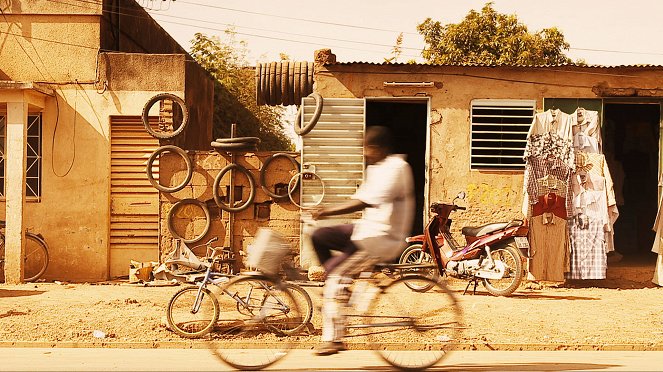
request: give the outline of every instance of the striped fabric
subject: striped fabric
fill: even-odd
[[[566,275],[566,279],[606,279],[607,261],[605,239],[605,233],[603,229],[604,224],[600,222],[590,221],[586,228],[581,228],[575,219],[569,220],[569,234],[571,243],[570,270]]]

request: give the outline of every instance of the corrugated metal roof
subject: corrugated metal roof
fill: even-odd
[[[508,67],[531,68],[571,67],[598,68],[663,68],[663,65],[646,64],[624,65],[585,65],[572,63],[536,65],[514,64],[497,64],[475,63],[444,64],[428,63],[399,63],[377,62],[353,61],[351,62],[329,62],[325,63],[325,66],[338,65],[364,65],[387,66],[423,66],[446,67]]]

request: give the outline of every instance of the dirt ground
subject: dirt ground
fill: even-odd
[[[463,349],[536,350],[574,349],[589,350],[615,349],[624,350],[663,350],[663,288],[650,283],[655,265],[649,259],[646,263],[626,261],[609,265],[608,279],[599,281],[583,281],[560,284],[545,283],[540,289],[524,284],[512,297],[492,297],[480,285],[476,294],[461,295],[464,288],[462,283],[455,282],[450,285],[459,296],[466,328],[462,340],[457,340]],[[79,346],[132,347],[196,347],[201,342],[182,339],[165,327],[165,310],[170,297],[181,287],[177,286],[150,287],[119,282],[89,284],[41,283],[18,285],[0,284],[0,346]],[[310,285],[307,289],[316,304],[313,334],[302,338],[312,346],[319,341],[320,328],[319,307],[321,288]],[[94,337],[95,330],[103,332],[104,338]],[[409,296],[422,296],[412,291]]]

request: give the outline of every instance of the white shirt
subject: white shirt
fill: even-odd
[[[364,211],[361,219],[355,223],[352,239],[360,248],[368,250],[387,261],[392,259],[399,255],[404,244],[404,240],[411,232],[415,209],[413,178],[411,168],[402,155],[390,155],[381,161],[367,167],[364,181],[352,198],[359,200],[369,205]]]

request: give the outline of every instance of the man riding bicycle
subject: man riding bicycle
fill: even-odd
[[[345,333],[345,320],[339,309],[338,299],[340,299],[351,278],[364,271],[370,271],[376,263],[391,261],[401,253],[405,239],[412,229],[415,205],[412,170],[402,155],[393,154],[391,134],[388,128],[380,126],[371,126],[366,129],[364,141],[364,154],[367,165],[364,181],[349,201],[340,205],[317,209],[311,214],[314,219],[363,211],[363,216],[356,223],[319,228],[311,236],[317,256],[328,274],[325,282],[322,315],[322,343],[316,351],[316,355],[328,355],[335,354],[345,349],[342,341]],[[339,255],[332,255],[331,250],[340,251]]]

